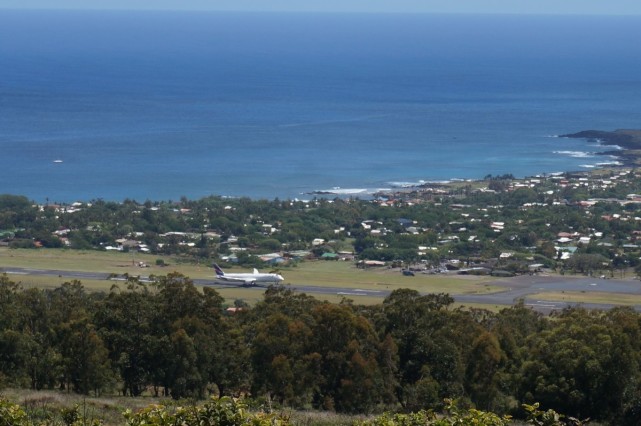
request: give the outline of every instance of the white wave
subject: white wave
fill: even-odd
[[[594,152],[574,151],[553,151],[554,154],[565,155],[576,158],[589,158],[594,156],[595,154]]]
[[[557,138],[560,136],[555,134],[553,135],[547,135],[543,137],[550,138]]]
[[[399,181],[385,182],[389,185],[394,188],[409,188],[416,187],[429,183],[424,180],[420,180],[415,182],[405,181]]]
[[[596,163],[596,166],[620,166],[624,164],[618,161],[612,161],[610,162],[602,162]]]
[[[405,188],[414,187],[419,185],[419,183],[415,182],[405,182],[397,181],[393,181],[391,182],[385,182],[389,185],[394,188]]]
[[[366,194],[369,192],[367,189],[359,188],[347,188],[333,187],[335,188],[320,190],[314,190],[313,193],[318,194],[328,194],[343,195],[362,194]]]
[[[473,179],[452,178],[448,180],[420,180],[416,182],[404,181],[395,181],[385,182],[393,188],[413,188],[431,184],[436,185],[446,185],[455,182],[473,181]]]
[[[579,167],[586,168],[596,168],[596,165],[588,164],[582,164],[584,165],[579,165]]]

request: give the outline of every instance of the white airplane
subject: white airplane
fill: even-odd
[[[217,279],[225,281],[241,283],[245,286],[252,286],[258,283],[279,283],[285,279],[280,274],[270,273],[260,273],[257,269],[253,268],[253,273],[231,273],[227,274],[214,262],[213,267],[216,273]]]

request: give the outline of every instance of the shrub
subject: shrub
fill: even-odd
[[[219,399],[214,399],[200,407],[179,407],[172,413],[163,405],[153,405],[133,414],[129,409],[124,414],[127,426],[163,426],[186,425],[213,426],[243,426],[247,425],[258,426],[286,426],[290,424],[289,419],[285,417],[273,414],[263,413],[252,414],[248,412],[246,404],[241,400],[229,397],[223,397]]]

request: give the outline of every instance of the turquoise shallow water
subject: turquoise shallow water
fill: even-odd
[[[593,154],[603,149],[593,142],[549,137],[586,129],[641,128],[641,18],[634,17],[300,14],[1,11],[0,26],[0,192],[22,194],[38,201],[153,199],[197,198],[211,194],[260,198],[309,198],[310,191],[332,189],[363,194],[372,190],[428,180],[483,177],[488,174],[512,173],[517,176],[591,168],[616,160]]]

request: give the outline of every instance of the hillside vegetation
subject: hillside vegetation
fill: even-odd
[[[634,424],[641,409],[641,315],[627,307],[603,312],[572,308],[545,318],[520,304],[494,313],[485,310],[454,308],[447,294],[424,295],[409,289],[394,290],[381,304],[362,306],[348,300],[335,305],[280,287],[271,287],[254,307],[239,305],[233,314],[224,309],[224,299],[212,288],[197,289],[185,275],[169,274],[146,284],[134,278],[113,287],[109,293],[86,292],[80,282],[68,282],[55,289],[23,289],[5,275],[0,277],[0,386],[65,391],[88,395],[152,396],[177,400],[246,395],[259,407],[282,407],[353,414],[392,412],[415,412],[426,408],[443,411],[445,398],[456,398],[462,406],[525,418],[521,405],[537,403],[577,418],[591,418],[621,424]]]

